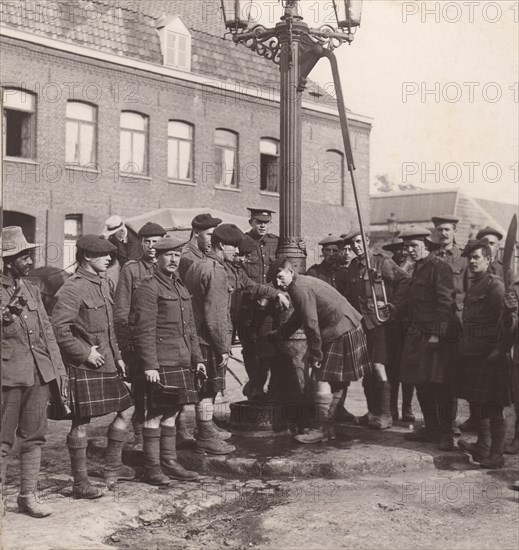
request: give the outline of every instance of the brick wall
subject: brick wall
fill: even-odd
[[[37,162],[4,162],[4,209],[36,216],[36,242],[63,242],[63,222],[65,214],[83,214],[85,223],[84,231],[101,231],[105,218],[115,213],[128,217],[161,207],[197,207],[209,206],[243,216],[247,205],[258,205],[278,210],[279,198],[259,192],[259,144],[262,137],[279,138],[279,109],[275,103],[246,97],[219,94],[204,87],[137,70],[125,68],[38,46],[27,47],[13,39],[3,38],[2,43],[2,84],[37,92]],[[302,207],[303,217],[303,234],[311,251],[308,261],[315,262],[315,243],[329,232],[345,232],[352,224],[354,206],[349,175],[344,173],[344,205],[327,203],[322,163],[326,151],[330,149],[342,150],[342,139],[337,117],[305,110],[303,125]],[[98,106],[98,170],[70,170],[65,167],[65,110],[68,99],[87,101]],[[122,109],[140,112],[149,116],[149,178],[119,176],[119,122]],[[194,124],[195,185],[183,185],[167,181],[167,123],[172,118]],[[215,159],[213,141],[215,128],[226,128],[239,133],[239,156],[240,166],[239,191],[215,189],[213,164]],[[369,207],[369,139],[370,125],[354,121],[352,127],[357,181],[366,215]],[[62,265],[63,260],[54,253],[47,262]],[[273,230],[277,232],[278,220],[275,216]]]

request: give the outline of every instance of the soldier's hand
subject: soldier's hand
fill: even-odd
[[[151,369],[150,370],[146,370],[144,371],[145,377],[147,382],[151,383],[155,383],[160,382],[160,378],[159,373],[157,370]]]
[[[517,297],[514,291],[510,290],[505,294],[504,301],[504,305],[506,309],[510,312],[515,312],[518,310],[519,304]]]
[[[276,299],[282,310],[288,310],[290,306],[290,300],[282,293],[278,293]]]
[[[66,400],[68,396],[68,378],[65,374],[65,376],[61,376],[59,379],[59,388],[60,394],[63,400]]]
[[[431,348],[435,348],[439,347],[439,337],[435,335],[431,335],[428,341],[427,345]]]
[[[92,345],[90,354],[86,362],[93,366],[93,367],[97,369],[102,367],[105,363],[105,361],[103,355],[98,352],[97,349],[100,346],[93,346]]]
[[[226,366],[229,360],[229,354],[227,353],[225,353],[221,355],[221,359],[218,365],[218,368],[222,368]]]
[[[125,360],[120,359],[116,361],[116,367],[121,377],[122,378],[126,378],[127,372],[126,365],[124,361]]]
[[[198,363],[196,367],[196,371],[202,373],[203,373],[203,375],[207,376],[206,367],[204,363]]]

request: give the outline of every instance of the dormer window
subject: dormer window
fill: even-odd
[[[175,68],[187,71],[191,71],[191,34],[189,30],[183,22],[178,16],[173,16],[169,17],[163,16],[157,24],[157,30],[159,34],[164,65]]]

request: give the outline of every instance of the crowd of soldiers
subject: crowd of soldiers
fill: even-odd
[[[412,400],[415,387],[424,422],[423,428],[404,435],[410,441],[435,443],[441,451],[455,451],[457,397],[470,402],[470,418],[460,427],[477,431],[476,444],[459,439],[456,446],[485,468],[502,468],[504,452],[519,452],[519,422],[512,443],[505,449],[506,425],[502,408],[513,403],[518,411],[518,284],[506,294],[498,253],[503,236],[497,229],[484,228],[462,248],[455,242],[457,219],[443,214],[433,218],[437,240],[427,229],[411,226],[378,253],[364,249],[369,243],[358,229],[341,236],[330,235],[320,242],[323,260],[301,275],[288,257],[276,256],[279,238],[270,232],[272,210],[250,208],[250,230],[244,234],[238,227],[201,212],[192,221],[192,234],[188,244],[153,221],[145,224],[135,236],[117,215],[107,220],[104,235],[85,235],[77,241],[77,269],[58,291],[48,317],[37,286],[26,279],[32,265],[31,252],[39,245],[28,243],[19,226],[2,229],[2,427],[2,482],[5,478],[6,459],[18,435],[21,443],[19,510],[35,517],[46,517],[52,510],[38,499],[37,486],[49,401],[71,415],[71,427],[66,442],[70,456],[74,498],[97,499],[104,491],[90,482],[87,470],[87,428],[92,418],[115,413],[107,432],[103,479],[108,487],[133,478],[136,472],[122,462],[122,451],[133,424],[133,444],[144,449],[144,482],[163,487],[174,480],[195,481],[200,477],[177,462],[177,449],[193,446],[199,452],[222,455],[234,452],[230,433],[214,421],[215,399],[225,387],[226,370],[233,344],[239,340],[248,377],[243,393],[251,402],[294,400],[310,410],[305,423],[295,426],[294,438],[302,444],[322,443],[335,438],[335,422],[358,422],[377,430],[387,429],[396,421],[415,422]],[[368,413],[357,419],[345,406],[350,383],[362,379]],[[186,404],[195,406],[196,430],[191,434],[185,414]],[[301,345],[300,328],[307,340],[303,352]],[[400,384],[402,388],[402,407],[398,409]]]

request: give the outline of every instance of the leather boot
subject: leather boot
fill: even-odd
[[[505,445],[504,454],[510,454],[514,455],[519,453],[519,405],[517,402],[514,407],[516,416],[515,425],[515,436],[513,440],[510,444]]]
[[[193,434],[189,430],[187,426],[186,414],[184,409],[182,409],[177,416],[176,421],[176,447],[178,450],[193,447],[195,443],[195,439]]]
[[[213,427],[217,434],[217,435],[220,439],[225,441],[232,437],[232,433],[219,426],[213,416]]]
[[[472,403],[469,403],[469,412],[470,410],[469,418],[465,421],[459,425],[459,429],[464,432],[471,432],[476,431],[478,426],[477,425],[476,420],[475,422],[474,409]]]
[[[88,477],[86,456],[87,442],[87,437],[74,437],[69,434],[67,437],[67,445],[70,457],[72,474],[74,479],[73,496],[76,499],[93,499],[100,498],[104,494],[103,490],[91,484]]]
[[[296,435],[295,438],[299,443],[310,444],[320,442],[327,442],[329,438],[328,428],[329,420],[329,412],[332,401],[328,396],[322,395],[318,397],[321,400],[314,402],[312,426],[306,433]]]
[[[504,458],[503,456],[506,433],[506,419],[500,419],[498,420],[491,420],[490,423],[491,443],[489,456],[481,461],[480,464],[481,468],[499,469],[504,466]]]
[[[144,463],[144,471],[143,482],[156,486],[162,486],[169,485],[171,481],[162,471],[160,467],[160,438],[161,432],[160,428],[151,428],[143,427],[143,441]]]
[[[135,471],[130,467],[123,465],[121,457],[123,447],[128,435],[128,430],[124,430],[116,428],[112,425],[110,425],[107,432],[108,442],[105,454],[104,481],[110,488],[119,480],[132,480],[135,476]]]
[[[177,431],[175,426],[161,426],[160,445],[160,462],[163,473],[171,479],[174,479],[184,481],[197,481],[200,477],[197,472],[187,470],[182,465],[178,463],[177,459],[176,446]]]
[[[386,380],[385,382],[378,382],[376,385],[376,390],[378,405],[378,414],[371,419],[368,423],[368,427],[376,429],[386,429],[392,426],[393,422],[390,412],[390,388],[389,384]]]
[[[197,432],[196,447],[199,452],[206,452],[211,454],[220,455],[228,454],[236,450],[234,446],[228,444],[219,437],[214,427],[212,419],[205,421],[196,419],[198,428]]]
[[[398,406],[399,382],[395,382],[390,384],[390,413],[393,421],[398,421],[399,419]]]
[[[24,452],[23,449],[20,455],[20,466],[21,480],[20,493],[18,496],[17,501],[20,511],[36,518],[46,517],[52,514],[52,508],[39,501],[37,490],[37,485],[41,462],[41,446],[35,446]]]
[[[373,374],[368,374],[364,376],[363,383],[363,388],[366,400],[368,411],[367,413],[359,418],[359,424],[364,425],[368,425],[374,416],[377,416],[378,411],[376,409],[375,397],[374,392],[374,379]]]

